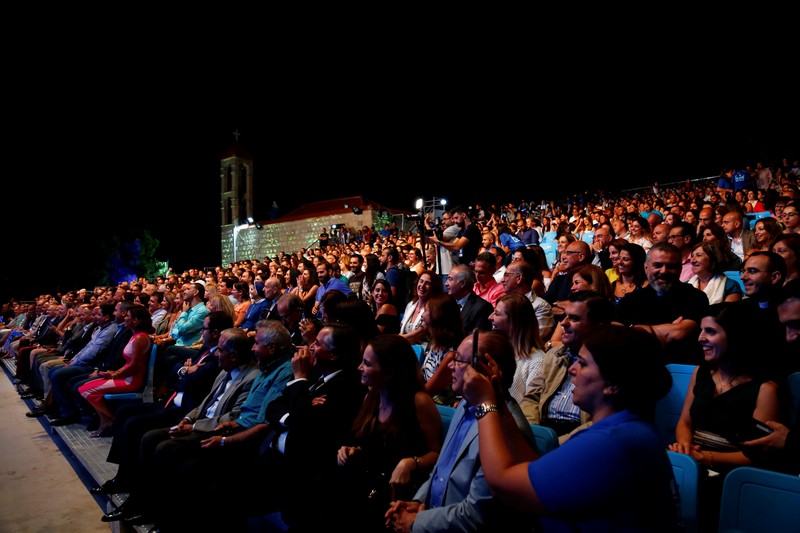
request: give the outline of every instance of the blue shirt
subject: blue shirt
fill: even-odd
[[[204,303],[200,302],[192,307],[187,311],[180,314],[173,325],[170,331],[170,336],[176,340],[176,346],[190,346],[201,338],[201,329],[205,318],[210,312]]]
[[[265,412],[268,405],[272,400],[280,396],[286,385],[293,377],[291,365],[291,356],[286,356],[270,362],[265,369],[261,371],[254,381],[247,397],[241,407],[240,414],[235,421],[246,430],[258,424],[265,423]]]
[[[554,450],[527,465],[531,483],[542,504],[552,516],[541,518],[544,531],[607,531],[667,529],[667,524],[677,523],[677,496],[671,464],[657,431],[653,425],[626,409],[605,418],[574,435]]]
[[[334,277],[324,284],[319,287],[316,293],[315,298],[316,302],[320,302],[325,293],[330,290],[338,290],[347,295],[351,295],[352,290],[347,283],[338,278]],[[321,319],[322,315],[321,306],[316,316]]]

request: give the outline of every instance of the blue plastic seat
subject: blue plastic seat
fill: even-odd
[[[584,231],[581,237],[582,241],[592,245],[594,241],[594,231]]]
[[[158,347],[154,342],[151,349],[151,355],[148,365],[148,369],[145,381],[142,388],[139,391],[123,393],[109,393],[104,395],[104,399],[113,401],[130,400],[139,400],[148,403],[154,402],[153,393],[153,379],[157,349]]]
[[[443,435],[446,435],[453,417],[455,413],[455,409],[456,408],[439,404],[435,404],[440,414],[442,420],[443,428]]]
[[[763,212],[747,213],[746,217],[749,221],[749,229],[754,229],[756,224],[758,220],[773,216],[769,211],[761,211]]]
[[[723,272],[725,276],[738,282],[743,292],[745,291],[744,285],[741,279],[741,273],[737,270],[730,270]]]
[[[680,514],[684,527],[685,533],[696,533],[698,530],[698,487],[700,472],[699,465],[691,456],[671,451],[667,451],[673,469],[673,473],[677,484],[680,498]]]
[[[743,466],[734,469],[727,475],[723,483],[720,507],[719,533],[734,532],[764,533],[800,531],[800,476],[753,467]]]
[[[544,232],[543,236],[542,243],[553,243],[555,240],[556,235],[557,231],[546,231],[548,232]]]
[[[664,442],[665,446],[675,441],[675,429],[681,414],[687,393],[690,380],[696,365],[668,364],[667,368],[672,375],[673,383],[671,388],[667,395],[656,404],[655,421],[656,426]]]
[[[417,356],[420,365],[422,365],[424,359],[424,355],[425,349],[423,345],[419,344],[412,344],[412,348],[413,348]]]
[[[536,446],[536,450],[539,455],[543,455],[551,451],[559,446],[558,434],[551,428],[535,424],[530,424],[532,430],[534,435]]]

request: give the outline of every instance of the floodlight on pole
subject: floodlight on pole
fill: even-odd
[[[237,247],[238,233],[243,229],[248,228],[251,224],[241,224],[233,227],[233,263],[237,262],[237,254],[238,250]]]

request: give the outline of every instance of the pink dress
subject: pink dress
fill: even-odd
[[[97,378],[87,382],[82,385],[78,389],[80,393],[89,403],[95,407],[100,403],[104,402],[103,394],[112,393],[117,393],[132,392],[140,390],[143,385],[147,375],[148,367],[146,363],[141,366],[140,371],[124,378],[118,379]],[[140,332],[133,335],[123,350],[123,355],[125,360],[125,364],[118,372],[122,371],[131,365],[133,357],[133,343],[136,338],[141,336],[150,337],[144,332]],[[149,348],[146,353],[149,355]]]

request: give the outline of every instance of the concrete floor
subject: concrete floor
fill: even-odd
[[[22,400],[11,382],[12,376],[7,365],[3,363],[2,368],[4,376],[0,374],[0,533],[53,532],[73,533],[110,532],[110,526],[100,520],[107,502],[107,498],[97,499],[88,492],[88,487],[95,485],[90,475],[73,456],[72,463],[57,445],[46,419],[32,418],[24,416],[34,404],[31,400]],[[76,431],[85,431],[82,426],[75,426]]]

